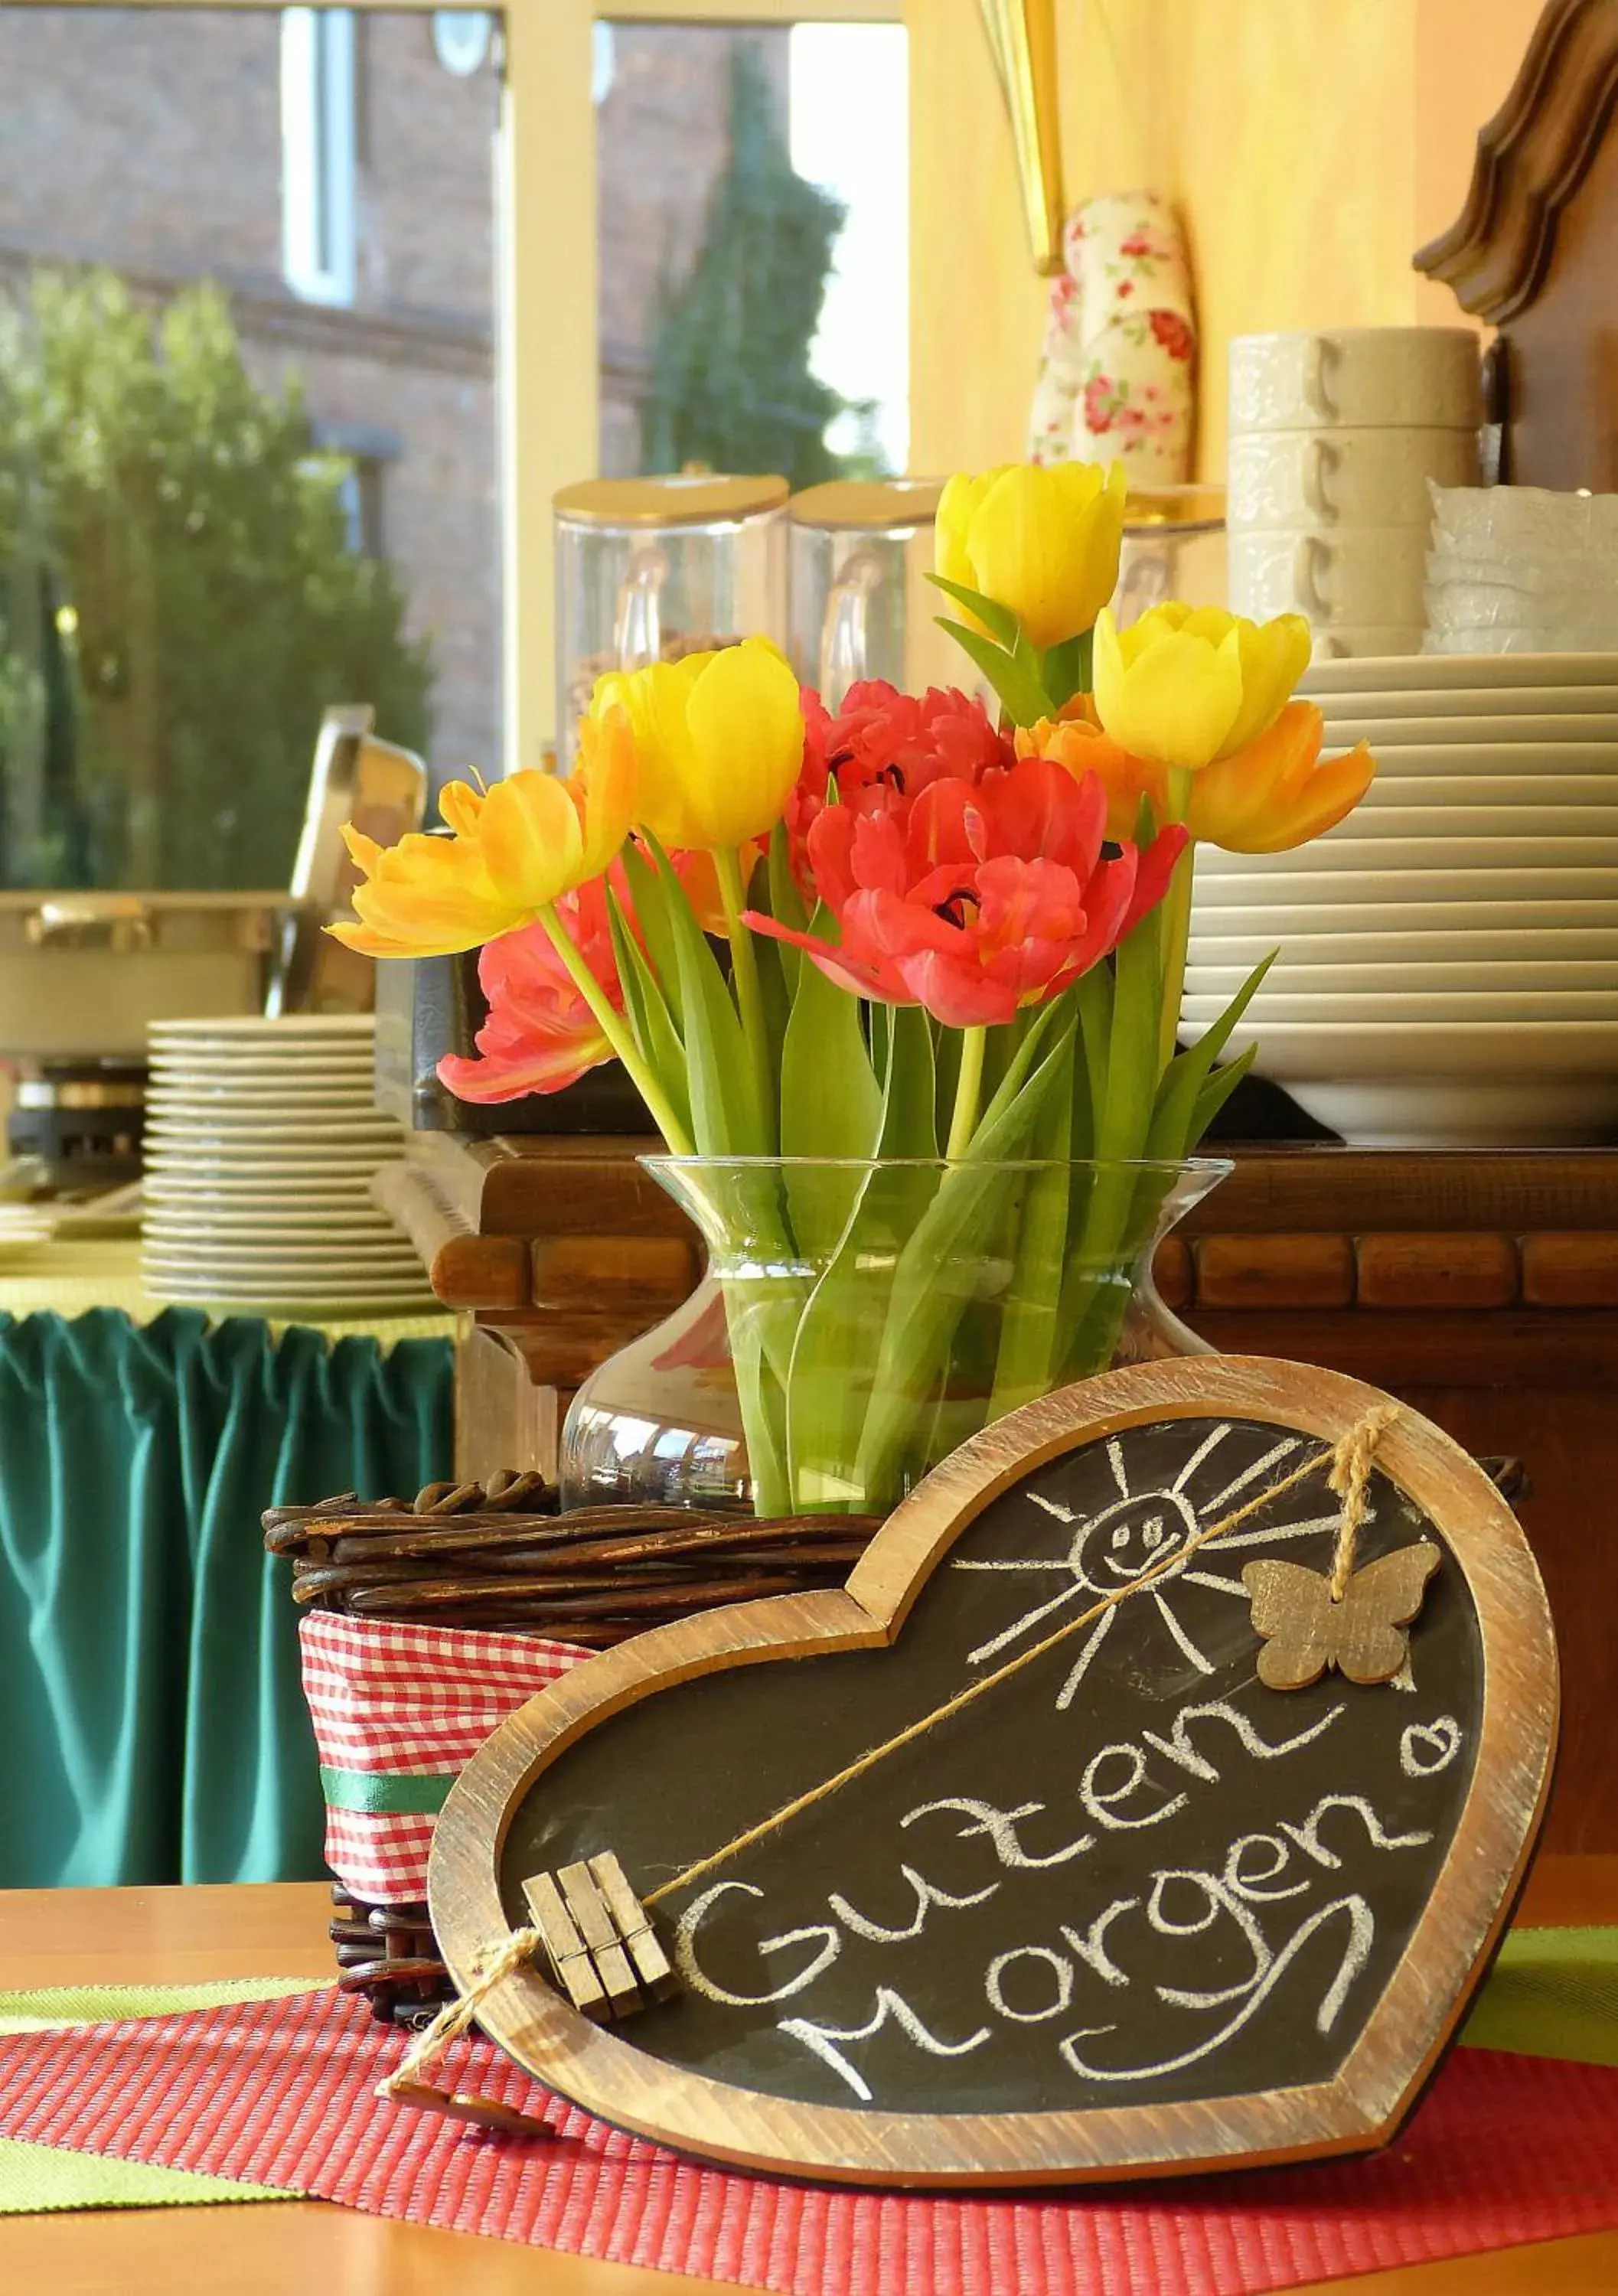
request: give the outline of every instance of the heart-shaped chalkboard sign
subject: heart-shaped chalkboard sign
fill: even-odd
[[[1387,2141],[1414,2103],[1485,1966],[1524,1874],[1548,1790],[1557,1717],[1556,1656],[1543,1589],[1520,1528],[1483,1472],[1433,1425],[1344,1376],[1261,1359],[1205,1357],[1119,1371],[1027,1406],[965,1444],[895,1511],[842,1590],[744,1603],[654,1629],[575,1669],[509,1719],[468,1766],[447,1802],[431,1855],[431,1919],[464,1989],[538,1904],[526,1885],[612,1855],[673,1968],[673,1987],[615,2022],[586,2016],[564,1994],[565,1962],[511,1971],[478,2008],[484,2028],[544,2083],[610,2121],[700,2155],[805,2175],[891,2184],[1006,2184],[1148,2173],[1367,2150]]]

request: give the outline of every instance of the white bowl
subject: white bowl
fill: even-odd
[[[359,1205],[330,1205],[336,1219],[325,1219],[311,1210],[267,1212],[259,1205],[230,1205],[196,1198],[177,1204],[168,1196],[162,1196],[145,1211],[142,1229],[149,1235],[190,1238],[197,1242],[308,1242],[329,1247],[337,1221],[342,1224],[343,1243],[377,1244],[399,1242],[399,1232],[385,1216],[361,1199]]]
[[[1361,693],[1396,694],[1407,691],[1467,689],[1482,692],[1502,688],[1618,688],[1618,652],[1601,652],[1400,656],[1312,661],[1300,688],[1311,699],[1328,694]]]
[[[1539,833],[1579,833],[1580,824],[1565,819],[1565,812],[1599,809],[1611,829],[1613,810],[1618,807],[1618,750],[1611,752],[1614,771],[1582,774],[1470,772],[1473,751],[1456,750],[1457,771],[1401,770],[1400,750],[1378,751],[1376,776],[1352,817],[1358,834],[1370,814],[1399,813],[1403,817],[1425,808],[1449,816],[1455,827],[1471,832],[1478,809],[1503,808]],[[1423,761],[1431,761],[1434,752],[1424,750]]]
[[[1400,900],[1385,914],[1353,895],[1336,904],[1325,898],[1271,901],[1255,898],[1250,904],[1216,899],[1194,906],[1191,937],[1194,946],[1215,938],[1262,941],[1261,953],[1287,939],[1337,933],[1360,938],[1391,933],[1485,931],[1496,939],[1504,931],[1618,932],[1618,885],[1607,898],[1438,899],[1414,897]],[[1316,880],[1305,893],[1319,890]],[[1228,881],[1220,881],[1222,897]]]
[[[1618,991],[1522,992],[1380,992],[1269,994],[1267,981],[1254,997],[1246,1015],[1260,1029],[1270,1022],[1319,1022],[1495,1021],[1530,1025],[1548,1021],[1618,1021]],[[1228,994],[1185,996],[1181,1011],[1187,1022],[1208,1022],[1218,1018],[1229,1004]]]
[[[317,1038],[341,1040],[374,1037],[376,1024],[374,1014],[297,1014],[278,1018],[259,1015],[160,1020],[150,1023],[149,1035],[152,1042],[173,1040],[188,1043],[217,1039],[229,1046],[244,1046],[250,1041],[267,1046]]]
[[[1328,751],[1352,746],[1364,739],[1379,751],[1422,746],[1547,750],[1550,753],[1569,747],[1600,750],[1618,746],[1618,712],[1491,713],[1481,707],[1443,715],[1401,714],[1395,707],[1384,711],[1359,709],[1357,697],[1343,697],[1345,706],[1335,714],[1323,710]],[[1556,770],[1572,770],[1565,761],[1558,758]]]
[[[1310,1113],[1357,1145],[1561,1146],[1597,1144],[1618,1137],[1618,1023],[1603,1021],[1543,1022],[1529,1029],[1515,1022],[1253,1023],[1246,1016],[1231,1036],[1232,1054],[1257,1043],[1259,1072],[1285,1087]],[[1184,1033],[1194,1041],[1203,1034],[1203,1024],[1190,1023]]]
[[[1618,713],[1618,686],[1501,688],[1480,690],[1399,687],[1385,691],[1349,691],[1335,693],[1310,692],[1307,676],[1299,690],[1320,708],[1328,726],[1347,720],[1415,720],[1433,727],[1427,739],[1442,739],[1444,726],[1455,720],[1501,721],[1504,730],[1522,720],[1562,724],[1591,717],[1606,719]]]
[[[1610,930],[1515,930],[1509,926],[1455,931],[1393,929],[1314,932],[1308,922],[1284,932],[1226,935],[1193,931],[1189,946],[1189,967],[1242,979],[1271,951],[1281,951],[1277,970],[1313,970],[1334,965],[1408,964],[1421,967],[1441,964],[1509,965],[1513,971],[1539,964],[1600,964],[1618,966],[1618,918]]]
[[[281,1123],[268,1122],[245,1111],[239,1121],[227,1111],[194,1112],[183,1110],[146,1122],[145,1138],[155,1145],[202,1148],[213,1140],[228,1139],[233,1144],[292,1147],[304,1144],[324,1147],[343,1143],[375,1148],[382,1156],[400,1147],[400,1131],[388,1119],[292,1119]]]
[[[362,1316],[445,1314],[448,1312],[423,1286],[372,1286],[357,1276],[349,1284],[307,1289],[273,1277],[260,1283],[177,1278],[143,1270],[143,1287],[151,1298],[203,1308],[217,1316],[240,1310],[260,1316],[278,1312],[302,1321],[337,1321]]]
[[[1618,996],[1618,961],[1404,961],[1376,958],[1326,964],[1294,964],[1286,950],[1266,975],[1259,994],[1266,998],[1375,992],[1496,994],[1549,992],[1560,996],[1597,991]],[[1197,963],[1187,964],[1184,988],[1190,996],[1216,996],[1227,1002],[1249,975],[1253,966]]]
[[[279,1188],[284,1201],[302,1201],[304,1187],[332,1187],[340,1181],[365,1190],[381,1166],[374,1154],[357,1155],[341,1146],[327,1152],[290,1150],[277,1155],[257,1146],[232,1152],[185,1154],[170,1149],[147,1154],[146,1183],[171,1181],[205,1191],[234,1185]]]
[[[1262,857],[1300,865],[1322,866],[1327,864],[1301,862],[1301,856],[1340,849],[1348,842],[1372,843],[1392,840],[1465,847],[1465,857],[1433,860],[1436,865],[1499,865],[1531,844],[1567,845],[1569,861],[1618,864],[1618,808],[1597,805],[1471,802],[1458,793],[1450,802],[1424,805],[1395,798],[1378,804],[1374,783],[1370,794],[1351,817],[1310,844],[1277,856]]]
[[[264,1250],[177,1236],[143,1234],[144,1264],[159,1273],[206,1277],[252,1277],[261,1273],[333,1283],[334,1254],[309,1243],[300,1246],[296,1253]],[[426,1284],[420,1259],[407,1245],[402,1250],[354,1242],[344,1234],[338,1266],[363,1274],[367,1281],[412,1280],[420,1287]]]
[[[1380,879],[1381,889],[1347,898],[1498,898],[1509,905],[1514,895],[1543,898],[1564,887],[1571,898],[1603,898],[1618,889],[1618,837],[1514,836],[1346,835],[1351,821],[1312,843],[1273,857],[1229,854],[1211,845],[1197,848],[1195,882],[1198,897],[1218,898],[1223,888],[1238,886],[1243,898],[1263,898],[1266,887],[1277,901],[1339,898],[1335,886],[1317,890],[1309,881],[1358,879],[1368,888]]]

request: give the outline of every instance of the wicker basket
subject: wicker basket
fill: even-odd
[[[670,1507],[616,1505],[558,1513],[556,1493],[537,1474],[504,1473],[487,1483],[431,1484],[412,1501],[340,1496],[308,1507],[273,1508],[262,1517],[267,1548],[292,1560],[293,1599],[309,1607],[392,1622],[522,1634],[600,1650],[658,1624],[727,1603],[842,1584],[878,1526],[881,1517],[795,1517],[771,1521]],[[451,1990],[423,1903],[384,1906],[365,1902],[341,1882],[333,1884],[333,1938],[343,1990],[365,1992],[379,2019],[407,2024],[424,2022]]]

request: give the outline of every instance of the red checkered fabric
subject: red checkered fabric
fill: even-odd
[[[1461,2048],[1447,2061],[1413,2124],[1392,2148],[1371,2160],[1063,2192],[927,2194],[817,2186],[709,2167],[612,2129],[546,2093],[481,2038],[459,2042],[439,2067],[445,2086],[481,2092],[547,2120],[551,2139],[485,2137],[438,2117],[376,2100],[372,2085],[399,2062],[407,2037],[376,2024],[361,2001],[323,1992],[170,2018],[0,2038],[0,2136],[290,2187],[388,2217],[801,2296],[1244,2296],[1618,2225],[1618,2070]],[[1466,2284],[1488,2289],[1497,2278],[1482,2267]]]
[[[590,1652],[575,1645],[522,1636],[413,1625],[309,1611],[300,1623],[303,1683],[323,1767],[348,1772],[414,1775],[456,1773],[506,1716]],[[378,1814],[327,1807],[326,1859],[335,1875],[359,1898],[382,1906],[424,1899],[428,1856],[434,1824],[431,1815]]]

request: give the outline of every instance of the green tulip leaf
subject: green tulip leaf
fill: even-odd
[[[1093,630],[1088,630],[1047,649],[1040,659],[1039,677],[1054,714],[1076,694],[1092,690]]]
[[[1219,1056],[1279,952],[1275,950],[1255,967],[1227,1007],[1194,1046],[1175,1055],[1160,1085],[1146,1143],[1147,1154],[1178,1159],[1189,1152],[1205,1128],[1195,1117],[1199,1101]]]
[[[1201,1142],[1213,1120],[1237,1086],[1251,1070],[1257,1058],[1259,1046],[1251,1044],[1231,1062],[1213,1071],[1207,1078],[1197,1096],[1188,1133],[1187,1154]]]
[[[1083,1066],[1071,1029],[1054,1055],[1055,1074],[1029,1147],[1040,1167],[1027,1177],[1017,1219],[1012,1282],[1003,1309],[989,1417],[993,1419],[1048,1391],[1055,1382],[1059,1305],[1064,1271],[1071,1206],[1074,1068]]]
[[[726,1156],[765,1156],[770,1152],[763,1111],[759,1108],[745,1039],[729,988],[686,895],[660,845],[648,836],[647,842],[665,899],[663,914],[673,944],[688,1074],[693,1132],[699,1154]]]
[[[781,1154],[784,1158],[867,1160],[875,1151],[883,1112],[883,1095],[872,1069],[861,1024],[859,999],[825,976],[812,961],[802,964],[784,1033],[780,1071]],[[848,1199],[824,1174],[795,1175],[789,1160],[784,1178],[794,1231],[805,1253],[819,1258],[834,1249],[852,1209],[855,1177],[850,1176]],[[816,938],[829,940],[829,911],[817,909],[809,929]]]
[[[808,912],[791,866],[790,840],[784,822],[777,822],[771,832],[767,858],[768,910],[774,921],[793,931],[805,931],[808,924]],[[795,993],[801,953],[790,944],[776,942],[777,959],[789,995]]]
[[[998,602],[965,586],[958,584],[936,573],[929,573],[926,578],[959,605],[972,613],[1003,648],[1009,651],[1016,642],[1020,626],[1014,611]]]
[[[899,1255],[852,1483],[864,1492],[890,1491],[924,1406],[941,1390],[954,1337],[975,1291],[981,1258],[1023,1176],[1006,1170],[1007,1162],[1023,1155],[1051,1090],[1064,1075],[1064,1051],[1071,1046],[1071,1021],[1063,998],[1044,1007],[1019,1049],[964,1155],[945,1174],[930,1205],[915,1226]],[[1054,1051],[1050,1037],[1061,1026]]]
[[[626,841],[620,853],[633,908],[643,936],[650,961],[677,1027],[684,1026],[676,939],[669,917],[669,895],[657,869],[633,840]],[[676,885],[674,896],[683,901],[685,897]]]
[[[662,1088],[688,1137],[692,1132],[686,1055],[660,986],[637,941],[614,890],[609,883],[606,893],[608,918],[615,963],[624,998],[625,1010],[637,1047]]]
[[[922,1006],[885,1008],[888,1044],[878,1154],[884,1158],[932,1159],[939,1153],[936,1108],[935,1058],[931,1021]]]
[[[948,632],[972,659],[998,697],[1014,725],[1032,726],[1049,714],[1049,705],[1031,656],[1005,652],[980,632],[940,616],[937,625]]]

